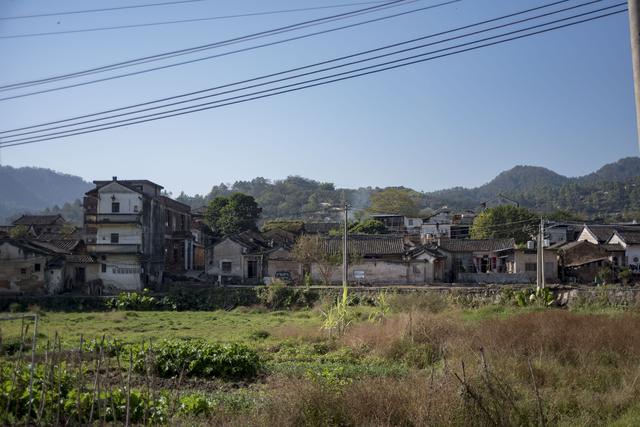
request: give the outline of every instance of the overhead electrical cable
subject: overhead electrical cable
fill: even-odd
[[[143,8],[165,6],[178,4],[202,2],[207,0],[179,0],[175,1],[158,3],[152,3],[136,5],[132,5],[115,7],[94,9],[90,9],[71,11],[53,12],[37,14],[14,16],[0,16],[0,20],[12,20],[36,18],[44,17],[91,13],[113,11],[129,9]]]
[[[140,116],[124,120],[60,132],[56,134],[40,135],[27,138],[27,141],[13,140],[2,142],[0,146],[5,147],[21,145],[95,132],[163,119],[250,101],[332,83],[403,67],[495,45],[572,26],[625,12],[627,8],[536,31],[461,49],[451,52],[447,52],[434,56],[412,60],[411,59],[435,53],[433,52],[418,55],[346,72],[279,87],[203,104],[162,112],[147,116]],[[441,51],[455,49],[480,42],[481,40],[438,50]],[[521,32],[551,24],[547,23],[516,31]],[[511,32],[489,38],[503,37],[515,32]],[[627,3],[621,3],[615,6],[623,6]],[[576,17],[563,18],[563,20],[572,19]],[[332,80],[319,81],[328,78]],[[359,74],[347,75],[355,72]],[[397,63],[409,60],[409,62]],[[374,70],[370,68],[379,68]],[[362,70],[368,71],[358,72]],[[306,86],[295,87],[301,85]]]
[[[159,100],[106,111],[43,124],[14,129],[0,132],[0,134],[13,133],[3,138],[13,138],[24,135],[45,132],[66,127],[70,127],[153,110],[172,106],[259,87],[336,69],[364,62],[439,44],[513,25],[547,16],[562,11],[556,11],[516,21],[485,29],[448,38],[430,43],[343,64],[244,87],[163,105],[95,119],[21,133],[14,133],[18,131],[38,128],[47,125],[61,123],[123,110],[156,103],[237,85],[299,70],[329,63],[393,47],[433,36],[426,36],[408,41],[382,47],[294,69],[207,89],[184,95],[179,95]],[[619,4],[556,20],[534,26],[465,43],[455,46],[428,52],[396,60],[315,79],[296,83],[282,87],[289,87],[310,82],[365,70],[437,53],[510,35],[584,16],[623,5],[624,3]],[[214,102],[224,102],[237,97],[220,100]],[[279,88],[271,88],[266,91],[276,90]],[[197,107],[209,104],[198,104]],[[192,108],[197,106],[185,107]]]
[[[99,72],[109,71],[127,66],[132,66],[165,59],[237,43],[243,41],[256,39],[312,26],[360,15],[401,5],[413,3],[421,0],[392,0],[379,5],[356,10],[339,14],[308,20],[271,29],[232,38],[220,41],[156,54],[132,59],[70,73],[39,79],[24,82],[1,85],[0,89],[4,89],[24,86],[30,84],[54,81],[71,77],[76,77]],[[452,0],[451,2],[458,2],[463,0]]]
[[[88,85],[142,74],[160,70],[226,56],[239,53],[311,37],[316,35],[325,34],[348,28],[352,28],[367,24],[397,17],[417,12],[447,5],[462,0],[450,0],[443,3],[411,10],[342,26],[307,34],[258,45],[248,47],[199,58],[137,71],[68,85],[10,96],[1,97],[0,101],[4,101],[31,96]],[[17,88],[0,89],[0,92],[4,92],[49,83],[51,82],[44,82],[25,85]],[[86,75],[100,73],[100,71],[84,74]],[[118,68],[114,68],[106,71],[112,71]],[[125,68],[128,66],[121,66],[120,68]],[[58,80],[65,80],[71,77]],[[593,0],[596,1],[604,1],[602,0]]]
[[[384,54],[304,73],[213,94],[129,112],[73,123],[20,133],[15,133],[16,131],[32,129],[49,125],[87,118],[141,106],[149,105],[203,93],[260,80],[305,69],[311,68],[375,52],[458,31],[458,28],[376,48],[341,57],[267,75],[180,95],[121,108],[95,113],[54,122],[0,132],[0,134],[13,133],[9,138],[42,132],[125,116],[200,100],[281,82],[324,72],[373,60],[452,41],[522,23],[545,17],[601,1],[602,0],[594,0],[588,3],[558,10],[527,18],[444,39],[429,43],[411,47]],[[570,18],[565,18],[543,24],[547,25],[621,6],[619,4],[576,15]],[[472,42],[477,43],[505,35],[500,35]],[[525,30],[517,30],[506,35],[514,34]],[[467,28],[479,25],[473,24],[461,28]],[[426,53],[429,54],[438,53],[439,51]]]
[[[284,9],[268,11],[243,13],[205,17],[174,20],[158,21],[145,23],[118,25],[109,26],[47,32],[17,34],[1,35],[0,39],[11,39],[50,36],[70,34],[128,29],[180,24],[218,20],[234,19],[248,17],[271,15],[329,9],[351,7],[369,4],[377,4],[384,3],[386,0],[374,1],[351,3],[289,9]],[[17,19],[15,18],[3,18],[6,19]],[[204,0],[195,0],[198,1],[206,1]]]

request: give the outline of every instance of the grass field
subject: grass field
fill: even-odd
[[[441,297],[412,295],[389,298],[386,307],[355,306],[349,309],[350,322],[343,335],[321,329],[327,305],[298,310],[268,310],[263,307],[240,307],[230,311],[194,312],[156,311],[120,311],[93,313],[41,313],[38,338],[40,356],[54,373],[63,368],[70,373],[70,389],[79,388],[79,394],[68,394],[62,412],[33,411],[36,424],[74,423],[125,419],[121,393],[130,387],[140,406],[133,424],[210,425],[365,425],[369,426],[470,425],[638,425],[640,418],[640,318],[634,307],[589,306],[573,310],[536,306],[517,307],[507,303],[468,308]],[[63,348],[78,348],[80,339],[99,342],[104,335],[132,345],[105,358],[97,348],[86,350],[84,359],[75,352],[60,353],[60,360],[43,350],[59,335]],[[255,374],[238,376],[217,365],[225,357],[248,368],[253,353],[259,361]],[[17,358],[15,352],[1,357],[4,401]],[[21,321],[0,322],[4,344],[20,337]],[[222,354],[219,347],[197,347],[191,354],[190,343],[239,344]],[[155,349],[154,359],[140,359],[140,344],[151,342]],[[187,374],[180,358],[201,357],[209,361],[190,366]],[[143,371],[127,368],[129,354],[137,354],[136,363],[143,361]],[[100,399],[100,392],[88,392],[100,384],[112,394]],[[207,363],[218,366],[218,374],[208,375]],[[163,340],[186,344],[163,348]],[[28,383],[26,373],[22,372],[24,388]],[[97,404],[90,407],[79,396]],[[17,419],[3,419],[8,425]],[[31,356],[25,347],[26,361]]]

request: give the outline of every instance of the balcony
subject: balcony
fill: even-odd
[[[98,224],[141,224],[141,215],[137,213],[128,214],[126,213],[121,214],[119,213],[112,213],[108,214],[87,214],[85,217],[85,223]]]
[[[90,244],[86,246],[89,253],[110,254],[134,254],[141,253],[141,244]]]

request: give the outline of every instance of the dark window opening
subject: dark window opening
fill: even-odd
[[[250,278],[257,278],[258,263],[254,260],[250,260],[248,261],[247,262],[247,277]]]
[[[38,272],[41,271],[41,265],[39,263],[35,263],[37,264],[34,264],[34,271]]]
[[[21,268],[20,271],[21,275],[26,275],[27,271],[26,268]]]
[[[232,263],[230,262],[225,262],[227,261],[223,262],[222,261],[221,268],[223,273],[230,273],[232,269]]]
[[[112,213],[119,213],[120,211],[120,203],[118,202],[112,202]]]
[[[119,234],[117,233],[111,233],[110,237],[111,239],[111,243],[114,244],[118,244],[119,242]]]
[[[101,264],[101,271],[102,273],[106,273],[107,271],[107,264],[103,264],[105,263]]]

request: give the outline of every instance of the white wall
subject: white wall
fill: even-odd
[[[100,264],[106,264],[106,272],[102,272],[102,265],[97,275],[103,282],[104,287],[107,291],[112,290],[128,290],[130,291],[142,289],[142,282],[140,278],[141,268],[140,263],[136,256],[118,255],[108,255],[106,260],[99,259]]]
[[[140,194],[136,193],[121,185],[115,184],[109,184],[99,190],[98,214],[108,214],[112,213],[112,202],[120,202],[120,213],[136,213],[142,211],[142,199]],[[135,207],[137,206],[138,211],[136,212]],[[115,196],[115,200],[111,199]]]
[[[594,244],[598,244],[599,243],[596,238],[595,238],[588,232],[586,228],[583,228],[583,229],[579,236],[577,240],[580,241],[586,241],[590,242]]]
[[[97,231],[97,239],[96,244],[111,244],[111,233],[119,233],[119,240],[118,244],[142,244],[142,229],[135,225],[114,225],[110,224],[108,225],[101,225]]]

